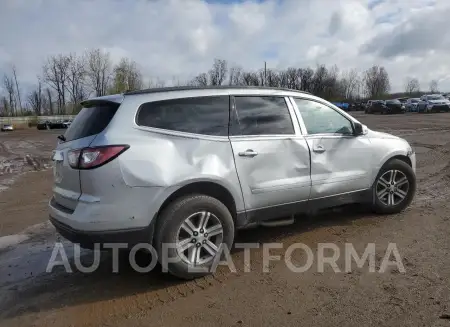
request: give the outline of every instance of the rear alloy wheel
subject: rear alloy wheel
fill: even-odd
[[[374,195],[373,208],[376,212],[386,214],[398,213],[406,208],[411,202],[415,194],[416,188],[416,179],[412,169],[405,161],[394,159],[385,164],[385,165],[380,171],[374,183],[373,188]]]
[[[199,211],[186,218],[179,228],[176,243],[178,256],[189,265],[196,266],[212,261],[217,254],[220,246],[223,240],[223,228],[219,219],[212,213],[208,211]]]
[[[180,198],[171,203],[161,214],[156,225],[155,246],[160,264],[174,276],[184,279],[191,279],[203,276],[211,273],[211,268],[216,260],[221,253],[220,249],[221,245],[227,246],[230,251],[234,240],[234,222],[231,214],[226,206],[216,198],[204,195],[197,194]],[[163,244],[170,244],[166,254],[163,250]]]

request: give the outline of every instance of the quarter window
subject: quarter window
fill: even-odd
[[[353,128],[351,122],[345,117],[332,108],[317,102],[303,99],[298,99],[294,99],[299,110],[306,127],[308,134],[341,134],[348,135],[353,134]]]
[[[143,104],[138,113],[136,121],[138,125],[143,126],[175,131],[199,134],[219,136],[228,136],[229,108],[229,96],[213,96],[207,97],[184,98],[152,102]]]
[[[232,113],[230,135],[272,135],[295,134],[293,123],[284,97],[262,96],[235,96],[235,109]]]

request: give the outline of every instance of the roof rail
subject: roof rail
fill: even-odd
[[[221,85],[223,86],[182,86],[170,87],[154,88],[141,90],[131,91],[127,91],[122,94],[127,95],[133,95],[153,93],[166,92],[177,91],[200,90],[212,90],[235,89],[251,89],[270,90],[274,90],[296,92],[310,94],[309,92],[298,90],[286,88],[269,87],[261,86],[227,86]]]

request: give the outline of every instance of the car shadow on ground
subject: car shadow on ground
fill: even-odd
[[[160,265],[148,273],[138,273],[131,267],[126,258],[120,257],[118,273],[112,273],[112,259],[109,254],[102,255],[99,267],[93,273],[82,273],[78,271],[67,273],[62,266],[55,267],[51,273],[44,273],[27,280],[24,284],[10,286],[8,292],[14,292],[13,299],[0,304],[0,319],[6,319],[21,316],[29,313],[47,311],[54,309],[111,300],[145,293],[149,293],[179,285],[192,283],[192,281],[181,280],[161,271]],[[259,227],[254,229],[239,231],[235,241],[242,243],[262,243],[282,242],[286,238],[294,235],[300,239],[302,234],[316,229],[342,227],[350,225],[355,221],[363,217],[370,218],[371,214],[365,209],[360,206],[351,205],[335,210],[327,211],[310,216],[299,217],[294,224],[282,227],[266,228]],[[93,251],[87,251],[81,257],[83,265],[88,266],[93,263]],[[151,258],[145,254],[138,254],[136,258],[137,263],[143,267],[149,264]],[[232,249],[233,260],[243,249]],[[318,242],[325,242],[328,240],[318,240]],[[325,236],[322,232],[318,237]],[[52,252],[48,252],[49,259]],[[72,260],[71,266],[75,267]],[[207,282],[205,287],[209,287]]]

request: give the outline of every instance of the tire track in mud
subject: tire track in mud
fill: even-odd
[[[46,149],[46,144],[41,141],[25,141],[21,139],[9,139],[1,141],[0,145],[0,192],[7,189],[13,185],[17,177],[22,174],[32,171],[37,171],[47,169],[51,167],[51,160],[50,155]]]

